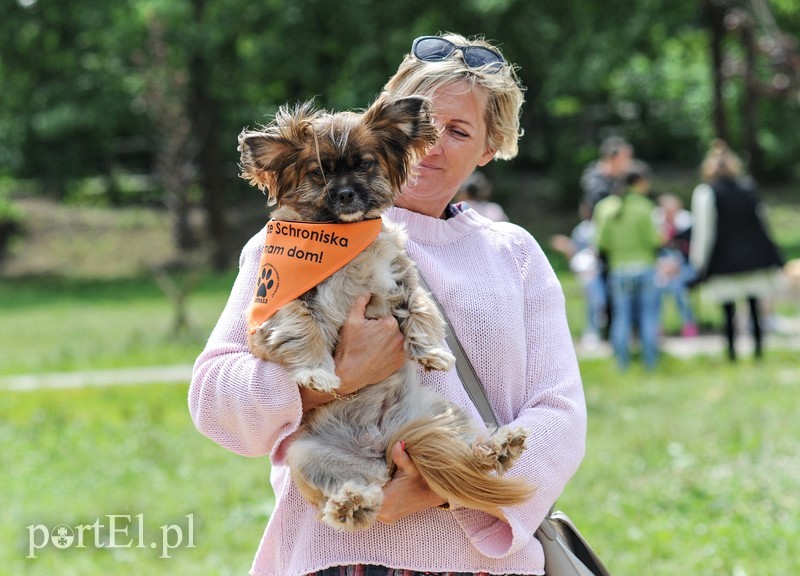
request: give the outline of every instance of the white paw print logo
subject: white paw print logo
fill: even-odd
[[[51,536],[51,540],[54,546],[60,549],[62,549],[70,547],[75,538],[72,530],[68,525],[61,524],[52,529]]]

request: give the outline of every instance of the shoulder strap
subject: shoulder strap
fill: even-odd
[[[460,342],[456,336],[447,316],[436,298],[421,275],[419,275],[420,284],[429,294],[439,309],[445,322],[447,343],[456,358],[456,370],[468,395],[476,407],[487,426],[497,426],[498,423],[484,390]]]
[[[468,395],[476,407],[487,426],[499,426],[484,390],[460,342],[455,335],[448,318],[437,299],[428,286],[423,277],[419,274],[419,280],[421,287],[427,291],[439,309],[445,322],[446,334],[446,342],[456,358],[456,370]],[[549,528],[548,520],[555,508],[555,503],[550,509],[548,515],[542,523],[542,528]]]

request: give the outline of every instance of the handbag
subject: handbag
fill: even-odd
[[[572,520],[564,513],[552,508],[536,531],[535,535],[542,545],[545,559],[545,576],[610,576],[609,572],[597,555],[582,535]],[[420,276],[420,283],[431,295],[442,313],[445,323],[447,342],[456,359],[456,369],[468,395],[476,407],[487,426],[497,426],[498,422],[475,371],[442,308],[424,281]]]

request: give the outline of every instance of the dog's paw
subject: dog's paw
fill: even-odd
[[[323,368],[310,368],[297,370],[293,374],[293,379],[301,386],[320,392],[324,392],[328,393],[337,388],[341,383],[339,378],[332,372]]]
[[[268,361],[270,358],[271,347],[269,346],[268,335],[263,323],[258,329],[248,335],[247,342],[249,349],[253,355],[262,360]]]
[[[421,350],[416,353],[412,352],[412,358],[425,368],[425,370],[433,370],[448,371],[455,363],[455,357],[443,348],[432,348],[423,351]]]
[[[522,426],[515,427],[503,426],[492,434],[488,438],[480,439],[473,445],[473,450],[481,465],[488,469],[493,469],[501,475],[511,468],[526,448],[527,432]]]
[[[352,531],[369,528],[375,521],[383,499],[383,493],[381,487],[377,485],[366,486],[352,482],[347,482],[336,493],[329,497],[322,510],[321,516],[323,521],[332,527],[339,530]]]

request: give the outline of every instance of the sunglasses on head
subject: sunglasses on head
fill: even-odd
[[[485,68],[492,72],[499,71],[504,61],[502,55],[493,49],[481,46],[460,46],[438,36],[424,36],[414,39],[412,46],[412,54],[421,61],[434,62],[446,60],[457,51],[461,52],[466,65],[471,68]]]

